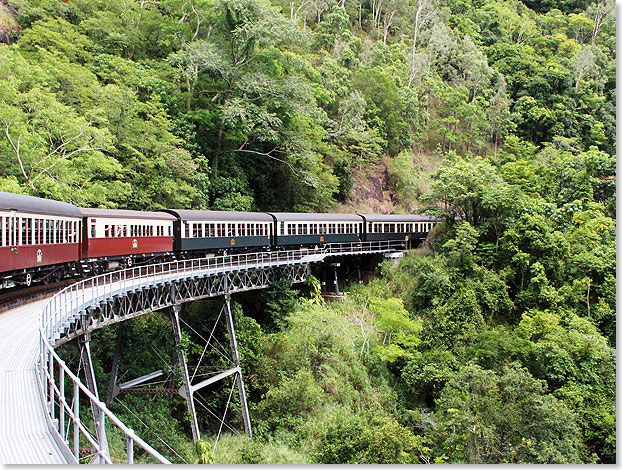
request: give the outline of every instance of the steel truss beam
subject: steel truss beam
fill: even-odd
[[[184,303],[207,298],[221,296],[226,294],[266,288],[271,284],[278,281],[287,280],[293,283],[305,282],[310,272],[310,264],[297,264],[266,269],[252,269],[229,272],[222,272],[198,278],[180,280],[169,283],[155,283],[144,288],[127,292],[123,295],[116,295],[95,306],[91,306],[80,312],[71,324],[66,326],[64,333],[52,346],[57,347],[73,339],[97,329],[145,314]]]

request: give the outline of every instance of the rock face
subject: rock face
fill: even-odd
[[[0,0],[0,43],[11,44],[15,42],[18,29],[17,22],[15,19],[16,13],[16,8],[11,5],[7,0]]]
[[[367,212],[386,214],[395,212],[395,206],[388,182],[388,178],[386,166],[381,162],[379,164],[358,169],[353,173],[353,179],[354,181],[350,197],[346,205],[356,208],[356,212],[364,213]]]

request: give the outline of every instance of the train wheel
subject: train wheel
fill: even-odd
[[[31,273],[27,273],[25,279],[25,285],[28,287],[30,287],[32,283],[32,277]]]

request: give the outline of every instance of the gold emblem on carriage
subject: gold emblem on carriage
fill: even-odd
[[[231,239],[231,246],[234,246],[235,244],[235,239]]]
[[[42,261],[42,250],[40,249],[38,249],[36,255],[36,261],[37,263],[41,263]]]
[[[132,244],[132,248],[134,249],[138,248],[138,244],[137,239],[133,239]]]
[[[324,241],[324,237],[322,235],[320,238],[320,242],[323,242]]]

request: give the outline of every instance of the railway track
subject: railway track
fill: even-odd
[[[32,286],[27,288],[19,287],[8,288],[0,290],[0,313],[12,309],[30,302],[44,298],[80,280],[75,278],[51,284]]]

